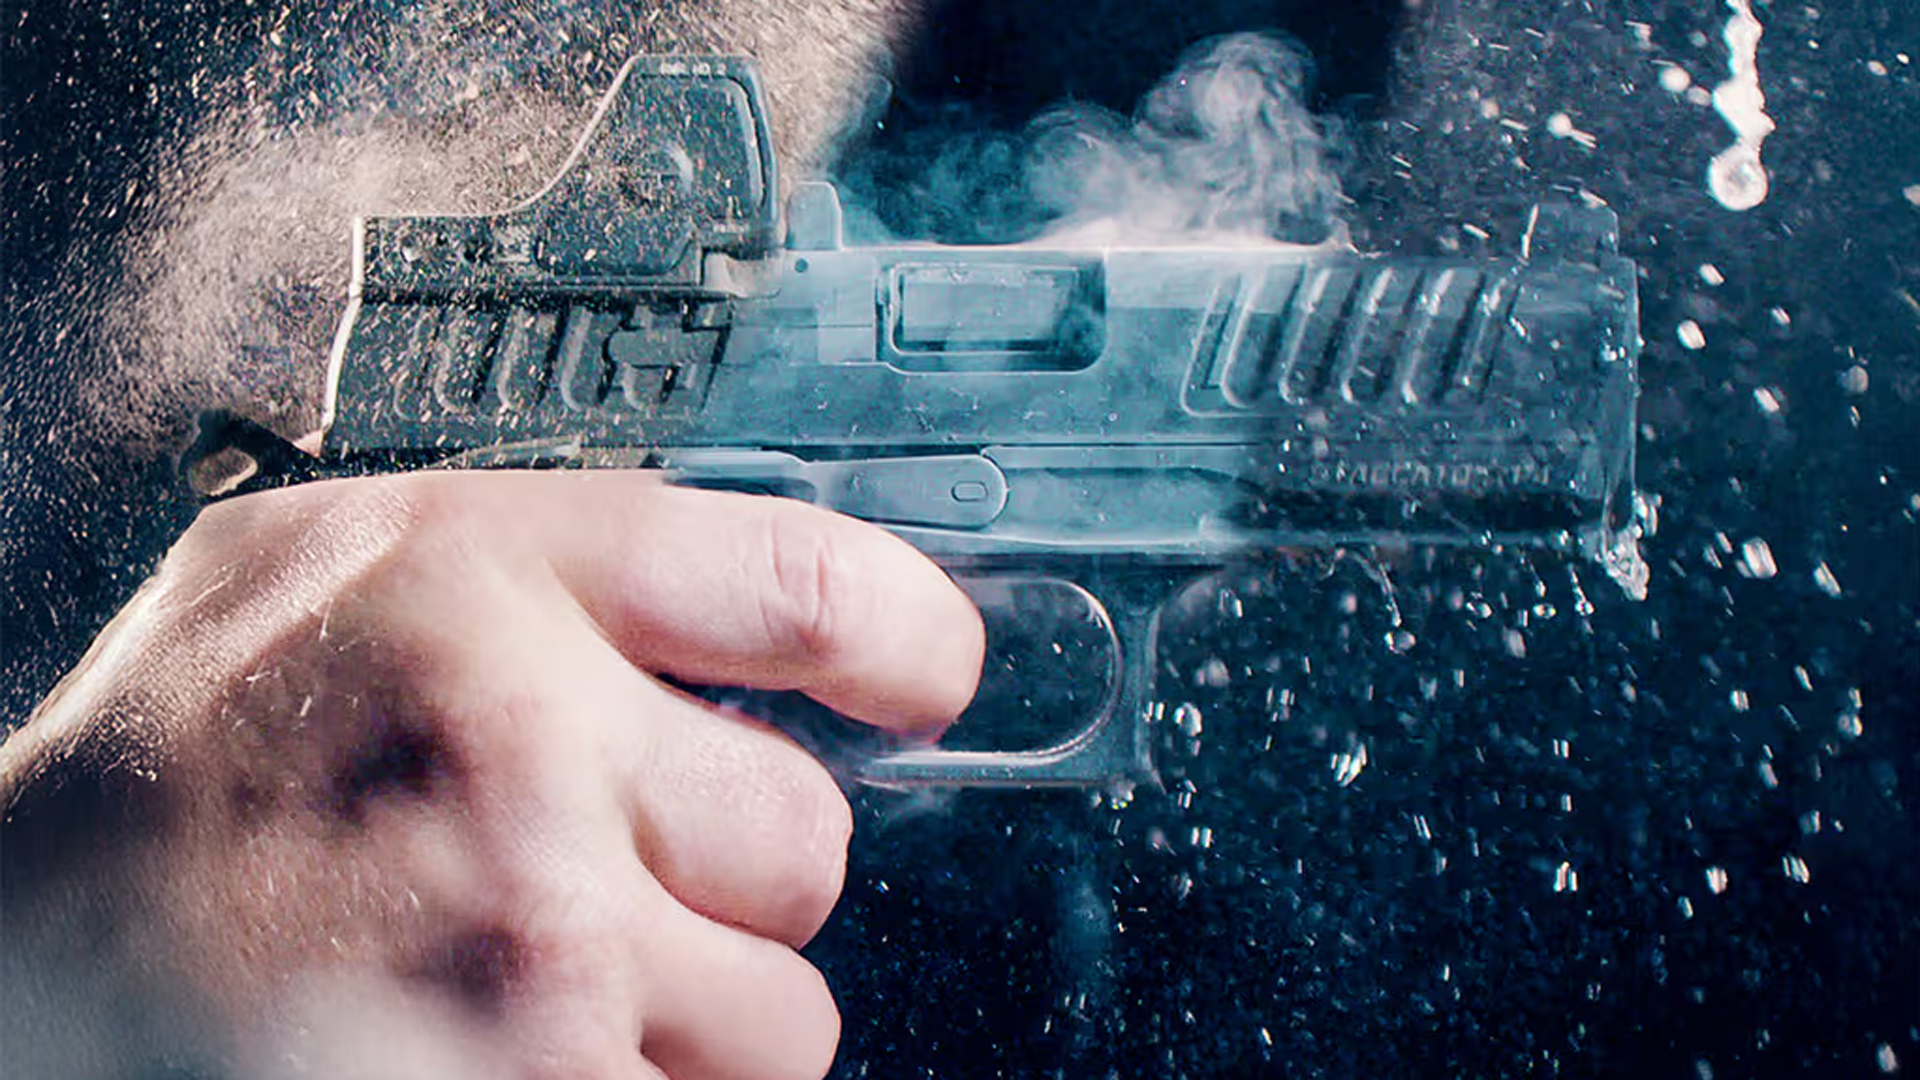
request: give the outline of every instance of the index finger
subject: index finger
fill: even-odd
[[[877,527],[788,499],[672,487],[647,474],[604,472],[551,477],[522,512],[541,515],[542,546],[560,579],[612,643],[638,667],[689,681],[800,691],[853,718],[907,732],[942,727],[963,711],[976,689],[985,648],[979,611],[942,571],[912,546]]]

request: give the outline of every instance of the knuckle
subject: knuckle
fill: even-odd
[[[355,491],[335,519],[343,521],[384,521],[387,538],[375,563],[360,577],[361,593],[384,607],[420,606],[418,597],[429,597],[436,603],[476,593],[476,582],[492,580],[497,574],[484,572],[514,564],[512,517],[485,477],[417,473],[377,479],[364,491]],[[393,605],[392,601],[406,597],[410,602]]]
[[[796,940],[809,939],[824,922],[837,902],[844,883],[848,848],[854,826],[850,805],[826,772],[809,761],[806,777],[784,800],[796,843],[784,887],[780,891],[784,899],[779,923],[787,930],[787,936]]]
[[[818,969],[809,964],[804,966],[805,988],[799,1000],[807,1011],[813,1014],[813,1021],[802,1028],[805,1032],[804,1044],[793,1048],[793,1053],[787,1058],[781,1075],[792,1080],[820,1080],[831,1071],[837,1050],[841,1031],[841,1020],[831,992],[824,977]]]
[[[440,990],[464,1009],[480,1015],[500,1016],[524,979],[529,952],[529,941],[521,934],[502,925],[492,925],[457,931],[438,940],[413,961],[411,976]]]
[[[830,666],[845,653],[849,623],[845,609],[860,583],[849,552],[818,515],[785,505],[768,515],[767,554],[771,568],[769,587],[762,590],[762,613],[769,641],[780,651],[792,655],[801,662]]]
[[[791,761],[783,761],[762,804],[769,836],[780,837],[780,858],[769,865],[766,887],[756,902],[755,924],[788,944],[799,945],[813,937],[831,914],[847,877],[847,845],[852,837],[852,809],[831,776],[800,748],[792,748]]]
[[[471,477],[446,473],[421,472],[381,479],[390,486],[387,496],[395,502],[413,535],[431,537],[464,535],[475,527],[478,487]]]
[[[354,727],[329,771],[324,801],[332,819],[349,826],[364,827],[375,808],[398,803],[422,804],[458,790],[467,776],[469,759],[454,734],[456,726],[439,723],[430,718],[390,715],[382,710],[369,710]]]
[[[514,1000],[530,987],[587,992],[618,983],[621,949],[608,947],[622,941],[630,930],[627,916],[604,891],[583,883],[597,877],[586,868],[563,876],[573,884],[555,884],[553,869],[567,861],[532,857],[526,865],[499,874],[488,886],[494,897],[471,928],[453,939],[461,965],[454,970],[462,988],[483,991],[499,1002]]]

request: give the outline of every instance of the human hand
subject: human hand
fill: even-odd
[[[777,731],[707,705],[652,677],[802,691],[848,715],[889,728],[933,734],[962,710],[974,691],[984,643],[978,613],[934,565],[884,531],[788,501],[672,488],[643,473],[437,473],[315,484],[210,506],[38,716],[0,750],[9,933],[56,934],[79,920],[102,929],[128,993],[179,993],[171,1016],[200,1024],[215,1054],[249,1075],[749,1078],[821,1075],[839,1035],[836,1008],[818,973],[795,952],[823,923],[841,887],[851,814],[826,770]]]

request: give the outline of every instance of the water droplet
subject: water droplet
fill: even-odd
[[[1527,655],[1527,646],[1525,637],[1519,630],[1509,628],[1504,630],[1502,634],[1504,647],[1509,654],[1517,659],[1524,659]]]
[[[1855,395],[1863,394],[1868,390],[1870,382],[1868,370],[1864,367],[1856,364],[1843,371],[1838,378],[1839,385],[1845,392]]]
[[[1883,1074],[1892,1074],[1899,1071],[1899,1062],[1894,1050],[1889,1044],[1883,1042],[1878,1045],[1875,1054],[1876,1065]]]
[[[1794,854],[1788,854],[1782,858],[1782,869],[1787,878],[1797,883],[1804,884],[1810,880],[1810,869],[1802,858]]]
[[[1743,713],[1749,710],[1750,703],[1747,693],[1742,689],[1735,689],[1729,693],[1730,704],[1735,711]]]
[[[1697,351],[1704,348],[1707,340],[1704,331],[1696,321],[1689,319],[1680,323],[1676,329],[1676,334],[1682,346],[1691,351]]]
[[[1659,512],[1662,501],[1661,496],[1642,490],[1634,494],[1634,521],[1639,527],[1643,536],[1652,537],[1657,535],[1659,527]]]
[[[1813,579],[1817,587],[1829,597],[1836,598],[1842,596],[1842,587],[1828,565],[1823,561],[1817,565],[1813,573]]]
[[[1574,609],[1579,616],[1584,617],[1591,616],[1596,609],[1585,592],[1575,569],[1569,568],[1568,573],[1570,584],[1575,600]]]
[[[1753,397],[1760,410],[1769,415],[1777,415],[1782,411],[1783,405],[1782,392],[1775,388],[1769,387],[1760,387],[1753,390]]]
[[[1361,743],[1349,751],[1333,755],[1330,760],[1330,769],[1337,784],[1342,787],[1350,786],[1358,777],[1368,764],[1368,752],[1365,744]]]
[[[1765,540],[1760,538],[1751,538],[1742,545],[1740,571],[1746,577],[1763,580],[1774,578],[1777,573],[1777,566],[1770,548]]]
[[[1726,279],[1723,273],[1713,264],[1708,263],[1699,266],[1698,273],[1703,282],[1710,286],[1719,286],[1725,283]]]
[[[1555,893],[1572,892],[1578,890],[1578,881],[1577,872],[1571,866],[1569,862],[1563,861],[1556,868],[1553,888]]]
[[[1404,654],[1411,650],[1416,644],[1416,638],[1414,634],[1404,629],[1395,629],[1386,634],[1386,645],[1394,654]]]
[[[1756,207],[1766,200],[1769,189],[1769,180],[1756,146],[1748,143],[1739,143],[1716,155],[1709,166],[1709,187],[1716,199],[1730,210],[1747,210]]]
[[[1708,867],[1705,873],[1706,881],[1711,892],[1715,895],[1720,895],[1725,892],[1729,884],[1728,872],[1723,868],[1718,866]]]
[[[1201,710],[1191,703],[1182,703],[1174,710],[1173,723],[1184,734],[1191,738],[1197,738],[1203,733],[1203,718]]]

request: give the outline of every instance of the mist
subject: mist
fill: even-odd
[[[128,208],[98,241],[69,252],[37,352],[84,376],[61,388],[90,437],[147,454],[179,445],[195,412],[230,408],[297,438],[317,425],[326,350],[343,305],[349,276],[350,223],[356,216],[399,213],[485,213],[504,209],[545,185],[621,64],[633,54],[740,52],[760,56],[781,164],[795,177],[814,172],[843,110],[892,40],[912,26],[911,0],[846,0],[825,9],[716,0],[638,6],[609,0],[524,1],[481,5],[293,5],[271,12],[228,10],[195,37],[159,42],[156,52],[169,58],[148,95],[156,139],[136,150],[152,162],[113,198]],[[59,296],[94,298],[63,307]]]

